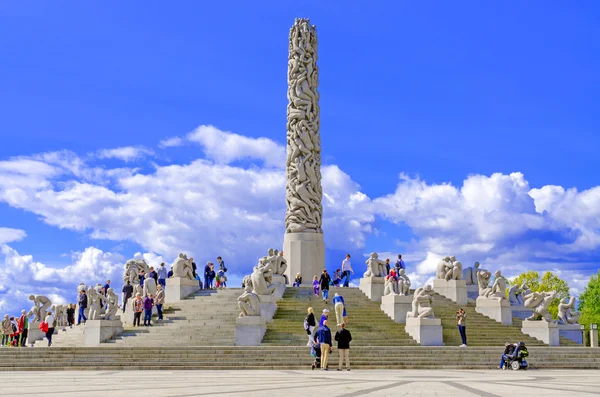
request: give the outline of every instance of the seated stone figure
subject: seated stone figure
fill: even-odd
[[[383,295],[385,296],[390,295],[398,295],[398,286],[396,281],[394,275],[390,274],[385,277],[384,291]]]
[[[253,268],[253,272],[250,276],[254,293],[258,295],[271,295],[276,291],[277,286],[272,284],[267,280],[265,275],[270,273],[270,267],[266,266],[264,267],[256,266]]]
[[[196,280],[193,273],[193,267],[191,262],[184,253],[180,253],[172,265],[173,269],[173,276],[176,277],[192,280]]]
[[[462,277],[466,282],[467,285],[478,285],[477,273],[480,271],[480,264],[479,262],[475,262],[473,266],[474,267],[467,267],[467,268],[463,270],[463,277]]]
[[[105,314],[104,317],[105,320],[116,320],[115,316],[118,309],[118,297],[117,295],[112,288],[109,288],[107,292],[106,303],[107,301],[107,309]]]
[[[433,299],[433,291],[431,285],[426,285],[417,289],[414,294],[412,304],[412,311],[407,313],[407,318],[434,318],[434,314],[432,305]]]
[[[384,277],[387,275],[386,272],[385,262],[378,259],[378,254],[374,252],[370,254],[370,256],[366,262],[367,266],[367,270],[362,277]]]
[[[100,294],[95,288],[90,286],[87,291],[89,312],[88,316],[88,320],[97,320],[101,318],[101,310],[100,312],[101,305]]]
[[[455,259],[454,257],[450,257],[450,258],[452,262],[452,266],[447,272],[445,278],[447,280],[461,280],[462,278],[462,263],[456,260]]]
[[[252,285],[251,281],[243,283],[245,284],[244,293],[238,297],[238,306],[241,312],[240,311],[239,317],[252,316],[260,316],[260,301],[259,296],[252,292]]]
[[[405,269],[400,269],[397,277],[398,279],[398,294],[402,296],[409,295],[410,293],[410,288],[411,284],[410,280],[406,274]]]
[[[449,270],[452,269],[452,263],[449,256],[448,256],[446,257],[445,257],[438,263],[436,271],[436,279],[440,279],[444,280],[446,279],[446,275]]]
[[[494,283],[484,295],[486,298],[493,299],[502,300],[506,300],[506,287],[507,283],[505,278],[502,276],[499,270],[495,272],[495,278]]]
[[[131,259],[126,262],[125,267],[123,278],[124,283],[130,280],[130,284],[136,288],[136,286],[139,286],[139,276],[142,270],[146,273],[149,273],[149,267],[145,260],[141,259]],[[136,292],[142,292],[140,291],[134,291],[134,296]]]
[[[569,298],[564,298],[562,302],[558,305],[558,318],[560,324],[578,324],[581,313],[574,311],[575,305],[575,297]]]
[[[510,287],[509,292],[509,299],[511,306],[524,306],[524,296],[531,292],[524,282],[520,286],[516,284]]]
[[[45,296],[39,295],[30,295],[29,300],[33,301],[33,306],[28,313],[27,317],[35,316],[32,322],[40,322],[44,320],[46,313],[52,304],[51,300]]]
[[[275,273],[281,275],[285,275],[285,271],[287,270],[287,262],[283,256],[283,252],[279,253],[277,252],[279,251],[275,250],[274,253],[276,257],[275,264],[275,269],[276,267]]]
[[[483,270],[477,273],[479,292],[479,296],[483,296],[484,297],[488,294],[491,289],[489,286],[489,282],[491,277],[491,273],[489,271]]]

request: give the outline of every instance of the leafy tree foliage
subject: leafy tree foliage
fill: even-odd
[[[561,299],[569,297],[569,290],[568,283],[555,274],[549,271],[545,272],[541,278],[540,277],[538,272],[534,271],[529,271],[521,274],[512,280],[510,283],[520,285],[524,283],[534,292],[547,292],[555,290],[557,291],[557,297],[553,301],[549,308],[550,314],[556,319],[558,312],[558,305]]]
[[[582,315],[579,322],[586,325],[586,328],[589,328],[589,324],[600,324],[600,269],[597,274],[592,276],[589,281],[583,292],[579,297],[579,301],[578,308]]]

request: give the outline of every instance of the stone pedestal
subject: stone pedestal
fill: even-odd
[[[284,237],[283,252],[288,266],[285,273],[290,283],[295,279],[297,273],[301,274],[304,285],[312,285],[313,277],[322,273],[325,268],[325,247],[323,233],[285,233]]]
[[[272,276],[272,284],[276,286],[277,287],[273,295],[276,299],[278,301],[283,297],[286,288],[285,277],[281,275],[276,274]]]
[[[381,310],[385,312],[388,316],[398,323],[406,323],[406,314],[412,310],[412,303],[413,295],[402,296],[398,295],[387,295],[381,297]]]
[[[550,346],[559,346],[559,334],[558,325],[554,323],[550,323],[543,320],[536,321],[526,320],[522,322],[522,326],[521,330],[523,333],[542,341]]]
[[[235,332],[235,346],[259,346],[266,331],[266,327],[264,319],[260,316],[247,316],[245,317],[239,317],[236,319]]]
[[[505,299],[501,300],[484,298],[485,297],[478,297],[476,300],[476,312],[477,312],[498,322],[504,325],[512,325],[512,311],[509,302]]]
[[[524,306],[511,306],[510,309],[511,307],[512,316],[524,320],[530,317],[534,314],[534,310],[526,307]]]
[[[116,319],[114,320],[88,320],[85,325],[83,332],[83,346],[97,346],[117,335],[123,332],[123,325],[120,319]]]
[[[451,300],[460,305],[467,305],[467,292],[466,281],[462,280],[447,280],[435,279],[433,283],[433,288],[435,292]]]
[[[383,295],[384,289],[384,277],[362,277],[359,282],[359,289],[371,300],[376,302],[380,302]]]
[[[408,318],[407,316],[406,321],[405,329],[408,334],[422,346],[443,346],[441,319],[435,318]]]
[[[583,344],[583,333],[585,327],[579,324],[559,324],[558,327],[559,332],[559,336],[569,339],[579,344]]]
[[[599,348],[598,331],[597,324],[591,324],[590,327],[590,347]]]
[[[467,291],[467,297],[468,301],[471,300],[474,302],[476,301],[476,300],[479,296],[479,289],[477,285],[466,285]]]
[[[276,300],[275,296],[271,295],[258,295],[260,302],[260,316],[264,322],[270,323],[272,320],[275,313],[277,309]]]
[[[192,280],[185,278],[176,277],[172,277],[166,280],[165,297],[165,303],[175,303],[180,301],[186,297],[193,294],[200,289],[199,284],[197,280]]]
[[[26,343],[30,344],[33,347],[34,342],[45,338],[45,333],[42,332],[39,328],[39,322],[29,322],[29,327],[27,341]]]

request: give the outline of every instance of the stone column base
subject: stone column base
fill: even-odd
[[[200,289],[199,284],[197,280],[191,280],[186,278],[176,277],[171,277],[166,280],[165,297],[165,303],[176,303],[187,297],[191,295]]]
[[[384,277],[362,277],[359,282],[359,289],[371,300],[376,302],[380,302],[383,295],[384,289]]]
[[[465,280],[448,280],[435,279],[433,282],[433,288],[435,292],[451,300],[460,305],[467,305],[467,288]]]
[[[272,284],[276,286],[276,289],[273,295],[276,299],[278,301],[282,298],[285,292],[286,289],[285,276],[276,274],[272,276]]]
[[[291,284],[295,278],[297,273],[301,274],[303,281],[303,285],[312,285],[312,280],[315,275],[319,276],[325,268],[325,247],[323,233],[302,233],[285,233],[283,246],[284,256],[288,266],[285,273]]]
[[[598,332],[597,326],[596,324],[592,324],[591,326],[590,333],[590,347],[597,348],[599,347]],[[594,326],[596,326],[596,328],[591,328]]]
[[[83,332],[83,346],[97,346],[116,335],[117,335],[123,332],[123,325],[121,320],[88,320],[85,325]]]
[[[583,338],[584,326],[577,324],[559,324],[558,327],[559,332],[559,336],[565,337],[579,344],[583,344]]]
[[[406,323],[406,314],[412,310],[412,303],[413,295],[402,296],[400,295],[386,295],[381,297],[381,310],[383,311],[391,318],[397,323]]]
[[[259,346],[263,338],[266,331],[266,327],[264,319],[260,316],[246,316],[236,318],[235,333],[235,346]]]
[[[543,320],[536,321],[526,320],[522,322],[522,326],[521,330],[523,333],[542,341],[550,346],[559,346],[559,336],[558,325],[554,323],[550,323]]]
[[[30,322],[29,325],[28,335],[27,339],[27,343],[28,343],[33,347],[35,341],[41,340],[45,338],[45,333],[42,332],[39,328],[39,322]]]
[[[406,318],[405,331],[422,346],[443,346],[441,319],[435,318]]]
[[[483,297],[478,297],[476,301],[476,312],[477,312],[498,322],[504,325],[512,325],[512,311],[509,302],[505,299],[499,300],[495,299],[491,299]]]
[[[270,323],[272,320],[275,313],[277,309],[276,300],[275,296],[271,295],[258,295],[260,303],[260,316],[265,322]]]

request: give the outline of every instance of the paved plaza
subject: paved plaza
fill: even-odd
[[[191,397],[196,396],[323,396],[349,397],[358,396],[476,396],[571,396],[600,395],[600,378],[597,371],[490,371],[428,370],[378,371],[329,372],[295,371],[94,371],[22,372],[0,373],[0,396],[102,396],[152,397],[167,396]]]

